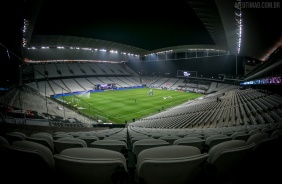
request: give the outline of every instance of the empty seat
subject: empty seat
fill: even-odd
[[[76,138],[84,140],[87,144],[87,147],[90,147],[90,144],[95,141],[99,140],[100,139],[96,136],[91,135],[93,136],[88,135],[90,136],[86,135],[82,135],[80,136],[79,136]]]
[[[220,133],[216,132],[211,131],[213,132],[208,132],[204,133],[204,139],[206,139],[211,136],[216,135],[222,135]]]
[[[185,135],[184,138],[189,137],[197,137],[203,139],[204,139],[204,136],[202,134],[198,133],[188,133],[188,135]]]
[[[127,138],[122,136],[114,135],[113,136],[105,137],[104,140],[110,139],[114,140],[125,141],[123,142],[127,143]]]
[[[275,158],[273,157],[281,158],[280,153],[282,153],[281,145],[282,141],[282,136],[275,136],[271,137],[263,139],[256,144],[253,150],[256,156],[257,154],[259,159],[260,157],[264,158],[269,157],[266,159]]]
[[[90,144],[90,147],[97,148],[107,149],[110,150],[119,152],[123,152],[124,149],[127,150],[127,144],[123,141],[108,139],[104,140],[101,140],[95,141]]]
[[[252,135],[260,132],[260,130],[256,129],[252,129],[254,130],[251,130],[247,133],[250,135]]]
[[[8,140],[9,144],[11,144],[15,141],[26,140],[26,135],[24,133],[20,132],[10,132],[5,134],[5,138]]]
[[[231,136],[234,132],[234,130],[225,130],[221,131],[221,134],[228,135],[226,136]]]
[[[282,152],[281,146],[282,144],[282,136],[274,136],[276,137],[272,137],[264,138],[257,142],[253,149],[252,154],[253,152],[250,162],[250,167],[248,170],[249,174],[247,175],[252,176],[257,176],[255,177],[251,177],[249,178],[250,182],[257,183],[275,183],[281,179],[281,170],[277,167],[281,166],[282,162],[282,156],[281,158]],[[265,133],[263,134],[267,134],[269,133]]]
[[[41,134],[41,133],[39,134],[35,133],[37,134],[32,134],[29,138],[27,135],[26,140],[27,140],[39,143],[48,147],[52,152],[53,154],[54,152],[54,147],[53,138],[47,134]]]
[[[269,134],[270,136],[273,131],[274,130],[270,127],[266,126],[265,128],[264,126],[261,130],[261,132],[265,132]]]
[[[40,182],[41,183],[50,183],[54,182],[55,170],[55,164],[53,154],[49,148],[41,144],[35,142],[29,141],[15,141],[10,145],[6,145],[5,147],[7,150],[9,155],[7,161],[9,164],[9,168],[10,176],[9,181],[12,182],[36,183]],[[14,172],[16,175],[12,175]],[[40,178],[40,180],[37,179]]]
[[[80,136],[82,136],[86,135],[82,132],[71,132],[67,134],[74,136],[72,137],[76,138]]]
[[[154,133],[150,136],[156,139],[160,139],[158,138],[165,136],[167,134],[158,133]]]
[[[174,145],[182,145],[193,146],[199,148],[201,151],[203,147],[203,145],[205,142],[206,141],[198,137],[184,137],[186,138],[181,138],[174,141],[173,144]]]
[[[38,133],[34,133],[30,136],[34,135],[41,134],[51,137],[53,140],[53,138],[52,134],[45,132],[36,132]]]
[[[7,157],[7,152],[5,148],[5,145],[9,145],[9,143],[7,139],[5,137],[1,136],[0,137],[0,163],[4,164],[2,163],[5,162],[6,157],[5,159],[6,155]]]
[[[144,139],[155,139],[155,138],[147,136],[143,135],[145,136],[135,136],[131,138],[131,144],[133,145],[135,141],[141,140]]]
[[[226,135],[220,134],[215,134],[217,135],[212,135],[208,137],[207,138],[205,141],[204,146],[203,144],[203,148],[206,152],[207,151],[214,146],[218,144],[232,139],[232,138]]]
[[[180,137],[176,136],[163,136],[158,139],[160,139],[164,140],[171,144],[172,145],[175,140],[180,139]]]
[[[281,136],[282,134],[282,129],[277,129],[273,131],[270,136],[273,137]]]
[[[107,135],[99,134],[95,134],[95,136],[96,136],[100,139],[98,140],[103,140],[106,136]]]
[[[129,180],[125,157],[119,152],[105,149],[95,148],[71,148],[63,150],[60,154],[54,154],[56,173],[60,181],[65,183],[80,184],[101,184],[124,183],[128,183],[128,178]]]
[[[132,147],[132,151],[136,157],[137,159],[137,157],[141,151],[145,150],[146,149],[155,147],[162,146],[170,145],[171,144],[166,141],[161,139],[155,139],[151,138],[153,139],[145,139],[139,140],[135,142],[134,143]]]
[[[136,181],[140,183],[153,184],[159,183],[164,184],[186,184],[195,179],[198,173],[201,169],[200,165],[205,161],[208,157],[207,153],[201,154],[201,152],[198,148],[190,146],[176,145],[171,145],[167,146],[163,146],[151,148],[144,150],[138,155],[136,167]]]
[[[256,133],[252,135],[249,135],[251,136],[247,139],[247,143],[249,144],[253,143],[257,144],[259,142],[264,139],[269,138],[269,134],[267,133],[261,132],[257,132],[259,133]]]
[[[58,133],[53,135],[53,139],[56,140],[60,138],[66,137],[75,138],[71,135],[66,133]]]
[[[1,136],[0,137],[0,144],[1,146],[5,145],[9,145],[9,143],[7,139],[5,137]]]
[[[236,132],[231,135],[232,140],[242,140],[247,141],[248,137],[249,139],[250,134],[243,132]]]
[[[231,140],[223,142],[222,142],[214,146],[210,149],[208,153],[209,157],[208,156],[207,163],[209,163],[205,166],[205,170],[211,177],[211,182],[219,182],[219,183],[228,181],[230,179],[235,179],[245,172],[244,168],[245,169],[244,165],[252,150],[252,148],[256,145],[253,143],[249,144],[248,145],[246,141],[240,140]]]
[[[55,153],[59,153],[63,150],[68,148],[83,147],[87,147],[87,143],[84,140],[76,138],[70,137],[63,137],[53,141],[54,143]]]

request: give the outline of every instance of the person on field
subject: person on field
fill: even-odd
[[[148,96],[153,95],[154,95],[152,87],[148,93]]]

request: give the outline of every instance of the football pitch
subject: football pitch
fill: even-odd
[[[95,118],[104,122],[113,123],[121,123],[130,122],[155,114],[164,110],[202,96],[202,94],[196,93],[179,91],[171,90],[153,89],[153,95],[149,95],[149,88],[129,88],[122,90],[109,90],[101,92],[93,92],[87,97],[80,95],[76,95],[79,99],[75,98],[72,96],[67,96],[63,97],[69,104],[78,108],[81,113]]]

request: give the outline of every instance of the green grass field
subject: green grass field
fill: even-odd
[[[149,88],[131,88],[133,89],[119,90],[110,90],[102,92],[95,92],[90,94],[90,99],[83,96],[75,95],[81,99],[79,100],[73,100],[76,99],[72,96],[65,96],[63,100],[67,101],[71,104],[79,108],[81,113],[83,113],[89,116],[104,120],[104,121],[114,123],[119,123],[132,122],[133,119],[137,120],[164,110],[183,103],[189,100],[199,98],[202,94],[168,90],[154,89],[154,96],[148,96]]]

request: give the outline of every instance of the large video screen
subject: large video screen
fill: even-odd
[[[197,72],[195,71],[190,71],[182,70],[178,70],[177,73],[177,77],[183,77],[187,78],[192,77],[197,77]]]
[[[98,84],[96,85],[96,89],[101,90],[112,89],[116,88],[116,84],[112,83],[108,83],[110,84]]]

